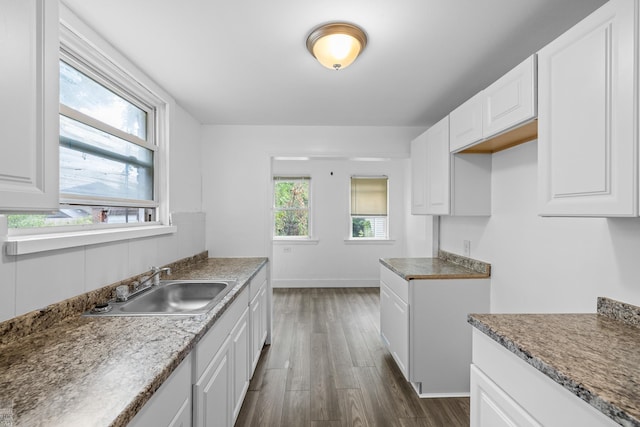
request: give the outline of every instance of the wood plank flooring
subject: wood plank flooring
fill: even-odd
[[[469,398],[433,399],[420,399],[403,377],[379,336],[379,290],[375,288],[325,288],[321,289],[273,289],[273,311],[274,317],[272,345],[264,348],[235,427],[275,426],[290,427],[345,427],[349,426],[454,427],[469,425]]]

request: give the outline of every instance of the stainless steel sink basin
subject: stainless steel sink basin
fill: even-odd
[[[236,284],[232,281],[182,280],[164,281],[157,285],[123,302],[110,301],[108,311],[98,313],[94,310],[85,314],[93,316],[135,316],[158,315],[195,315],[205,313],[215,306],[229,291]]]

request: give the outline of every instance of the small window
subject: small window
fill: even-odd
[[[274,177],[274,237],[281,238],[310,238],[310,212],[309,208],[310,196],[310,177]]]
[[[356,239],[388,239],[388,177],[351,177],[351,202],[350,206],[351,228],[351,238]]]

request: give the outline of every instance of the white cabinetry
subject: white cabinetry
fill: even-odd
[[[456,152],[483,139],[483,110],[484,94],[481,92],[476,95],[461,105],[450,113],[450,152]]]
[[[268,334],[268,307],[267,292],[268,284],[266,276],[266,268],[263,268],[251,282],[252,299],[250,304],[249,313],[251,328],[251,355],[250,364],[252,374],[255,370]]]
[[[246,307],[244,312],[234,327],[231,333],[231,347],[233,363],[232,395],[233,399],[232,413],[234,421],[235,420],[241,408],[245,394],[247,392],[251,375],[250,370],[250,355],[251,357],[249,327],[248,319],[249,307]]]
[[[0,212],[41,211],[50,211],[58,208],[58,60],[59,51],[58,30],[58,2],[46,0],[0,0],[0,74],[2,78],[2,87],[0,101],[0,150],[3,154],[0,158]]]
[[[536,56],[532,55],[488,87],[467,101],[450,113],[450,152],[457,152],[463,151],[478,153],[482,152],[489,153],[501,150],[535,138],[535,125],[533,130],[529,129],[516,130],[519,126],[533,121],[537,116],[536,87]],[[510,132],[508,136],[504,134]]]
[[[407,380],[411,383],[421,397],[465,396],[469,394],[469,366],[471,362],[471,328],[467,322],[467,313],[489,311],[489,289],[490,279],[467,279],[405,280],[384,266],[381,266],[380,306],[381,312],[380,326],[382,339]]]
[[[567,426],[595,427],[618,426],[614,421],[542,373],[478,330],[473,328],[473,364],[471,368],[471,427],[530,426],[562,427]]]
[[[638,2],[633,0],[611,0],[544,48],[538,53],[539,71],[539,136],[538,143],[539,211],[540,215],[569,216],[637,216],[638,187],[637,182],[637,123],[638,71],[636,67],[638,43],[636,28]]]
[[[536,56],[532,55],[483,91],[483,138],[488,138],[533,119],[536,117]]]
[[[446,117],[426,131],[426,190],[426,205],[428,214],[445,215],[450,213],[450,158],[448,146],[449,134],[449,119]]]
[[[428,214],[428,210],[426,202],[427,166],[427,154],[426,131],[411,142],[411,172],[412,176],[411,199],[412,200],[411,211],[412,215],[424,214]]]
[[[174,427],[191,427],[191,357],[186,357],[176,369],[157,391],[153,395],[128,425],[131,427],[163,426]]]
[[[412,142],[412,214],[475,216],[491,215],[491,154],[450,154],[449,149],[449,118],[445,117]]]
[[[194,361],[193,413],[194,427],[216,426],[225,427],[232,426],[247,389],[249,377],[249,356],[248,323],[249,287],[245,287],[221,317],[199,342],[192,354]]]

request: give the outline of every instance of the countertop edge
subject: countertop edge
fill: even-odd
[[[640,421],[629,415],[614,404],[602,398],[581,384],[576,382],[569,377],[525,350],[513,340],[502,335],[480,320],[473,316],[475,314],[469,314],[467,319],[469,324],[477,329],[509,351],[546,376],[614,421],[622,425],[640,427]]]

